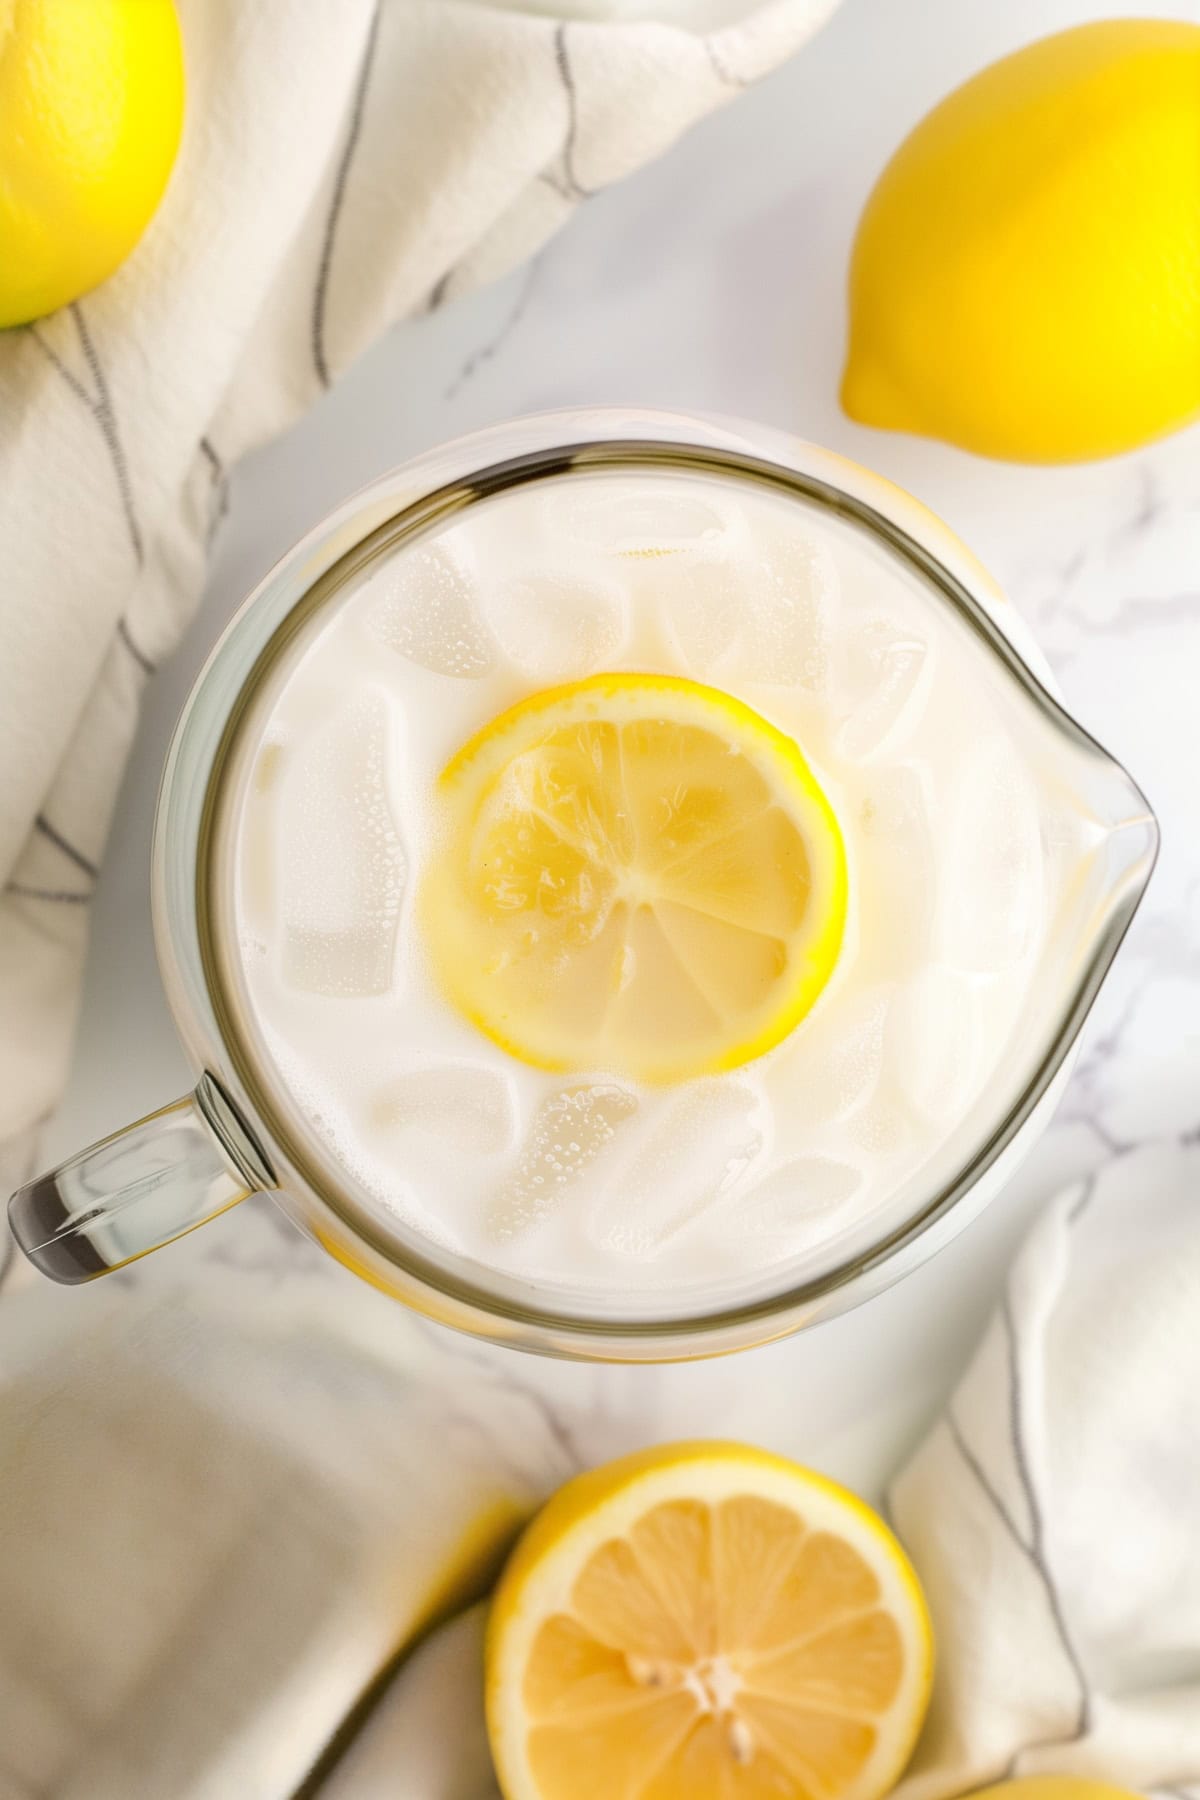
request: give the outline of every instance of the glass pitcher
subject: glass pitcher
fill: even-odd
[[[156,943],[166,994],[197,1078],[193,1092],[87,1150],[14,1194],[8,1214],[18,1246],[44,1274],[61,1283],[85,1282],[177,1238],[256,1192],[264,1192],[334,1257],[367,1281],[441,1322],[507,1344],[558,1355],[636,1361],[699,1357],[766,1342],[854,1305],[923,1262],[982,1209],[1033,1144],[1067,1078],[1078,1033],[1146,887],[1158,848],[1157,822],[1133,780],[1060,706],[1045,662],[1022,621],[971,554],[927,509],[883,479],[841,457],[756,426],[654,413],[608,410],[557,413],[485,431],[424,456],[352,497],[281,560],[235,615],[195,684],[170,746],[158,804],[151,875]],[[781,1276],[735,1281],[702,1299],[665,1289],[650,1306],[519,1279],[444,1248],[387,1213],[336,1159],[281,1086],[250,1029],[222,941],[222,895],[214,891],[223,808],[248,711],[285,650],[331,599],[376,571],[389,556],[484,500],[533,484],[570,483],[602,471],[658,471],[767,487],[806,508],[835,514],[985,646],[998,679],[1037,720],[1058,805],[1087,824],[1093,849],[1073,902],[1048,941],[1020,1033],[965,1127],[949,1134],[920,1192],[851,1235],[821,1244]]]

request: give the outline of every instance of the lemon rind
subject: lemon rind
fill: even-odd
[[[491,791],[491,783],[509,763],[531,722],[541,716],[553,717],[556,726],[596,719],[620,724],[623,703],[627,702],[630,723],[645,716],[644,708],[631,704],[652,695],[665,715],[690,725],[719,724],[735,745],[754,759],[776,796],[802,830],[810,855],[814,889],[807,922],[789,944],[793,976],[785,998],[770,1006],[747,1034],[733,1037],[723,1051],[698,1061],[688,1054],[639,1058],[636,1067],[623,1065],[620,1072],[649,1086],[728,1072],[756,1060],[783,1042],[812,1010],[833,973],[844,938],[849,884],[845,845],[835,811],[795,740],[738,697],[681,676],[620,670],[545,689],[519,701],[487,723],[455,753],[442,772],[437,785],[445,796],[458,792],[469,800],[468,830],[475,825]],[[457,1009],[473,1027],[513,1058],[546,1072],[569,1074],[602,1062],[589,1040],[566,1041],[556,1054],[481,1005],[459,972],[463,959],[458,956],[440,958],[443,983]],[[437,894],[431,904],[433,941],[445,933],[454,911],[444,909]]]

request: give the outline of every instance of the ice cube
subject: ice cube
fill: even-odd
[[[839,754],[852,761],[863,761],[885,750],[894,751],[920,718],[928,695],[932,663],[929,644],[921,635],[898,620],[876,615],[849,628],[838,648],[837,705],[842,717],[834,743]]]
[[[378,994],[391,985],[394,945],[406,880],[406,857],[392,814],[388,791],[389,705],[381,695],[369,692],[352,699],[307,740],[298,744],[278,784],[277,842],[282,975],[287,984],[305,991],[340,997]]]
[[[853,1144],[874,1156],[883,1157],[896,1155],[910,1147],[914,1138],[914,1125],[911,1115],[901,1100],[886,1089],[880,1089],[865,1106],[848,1120],[846,1127],[847,1136]]]
[[[378,641],[415,664],[436,674],[458,678],[478,678],[488,673],[494,665],[494,650],[481,617],[478,585],[462,548],[444,540],[425,547],[418,545],[394,559],[383,576],[383,591],[367,613],[367,628]]]
[[[417,1132],[457,1151],[478,1155],[492,1155],[510,1146],[515,1132],[515,1111],[510,1081],[498,1073],[472,1065],[450,1063],[429,1067],[413,1068],[395,1076],[371,1098],[370,1121],[390,1133]]]
[[[821,694],[829,682],[832,648],[832,627],[838,589],[836,566],[828,549],[798,530],[764,549],[747,547],[679,566],[666,562],[644,578],[654,582],[671,632],[690,671],[705,679],[796,686]]]
[[[917,769],[903,765],[894,767],[878,765],[863,772],[855,786],[854,811],[846,815],[857,839],[859,933],[866,963],[886,946],[900,946],[911,965],[923,958],[932,927],[934,895],[931,871],[936,865],[924,780]]]
[[[1039,797],[1033,776],[1010,741],[994,731],[971,744],[962,754],[945,819],[945,863],[938,909],[938,935],[942,959],[964,970],[996,974],[1020,962],[1035,941],[1044,907],[1044,880]]]
[[[879,1084],[892,991],[880,986],[852,998],[829,994],[829,1003],[820,1016],[823,1029],[819,1040],[813,1039],[805,1046],[803,1068],[796,1071],[796,1104],[807,1122],[820,1123],[846,1119],[870,1100]]]
[[[616,583],[549,569],[505,576],[487,584],[484,599],[485,614],[495,640],[511,661],[525,674],[538,681],[566,680],[584,675],[613,660],[625,636],[624,596]]]
[[[757,1090],[745,1081],[708,1079],[683,1090],[667,1103],[666,1110],[633,1160],[593,1208],[589,1226],[594,1237],[605,1247],[636,1260],[653,1260],[668,1242],[733,1191],[761,1155],[764,1143],[763,1102]]]
[[[488,1226],[493,1237],[503,1242],[525,1233],[553,1214],[586,1171],[612,1142],[620,1125],[639,1109],[635,1094],[611,1082],[571,1086],[546,1098],[538,1108],[520,1150],[516,1165],[489,1209]]]
[[[797,1254],[828,1234],[864,1183],[863,1169],[834,1157],[812,1155],[798,1157],[783,1164],[722,1210],[719,1237],[735,1254],[745,1249],[757,1263],[767,1253],[782,1256]]]
[[[888,1032],[888,1058],[896,1085],[911,1108],[931,1125],[948,1126],[958,1122],[969,1103],[978,1082],[981,1034],[978,998],[973,980],[958,970],[930,964],[899,987],[892,1006]]]
[[[736,530],[740,518],[732,507],[719,507],[713,500],[660,483],[608,478],[576,483],[575,487],[549,495],[553,509],[553,529],[578,546],[600,556],[654,557],[712,551]]]

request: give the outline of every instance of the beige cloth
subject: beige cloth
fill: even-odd
[[[485,1590],[520,1518],[574,1468],[551,1414],[513,1378],[510,1359],[483,1369],[391,1302],[280,1233],[264,1207],[239,1219],[238,1266],[164,1261],[154,1282],[131,1286],[122,1275],[69,1292],[44,1285],[8,1296],[0,1310],[0,1800],[287,1800],[302,1783],[360,1694],[431,1619]],[[479,1764],[479,1731],[429,1738],[406,1781],[410,1746],[426,1734],[412,1719],[408,1672],[400,1685],[408,1727],[396,1716],[357,1794],[409,1800],[470,1800],[460,1785]],[[450,1703],[478,1720],[478,1686],[457,1658]],[[445,1783],[427,1759],[453,1748]]]
[[[388,325],[500,274],[530,255],[588,195],[632,171],[803,43],[837,0],[545,0],[529,6],[456,0],[180,0],[189,93],[182,149],[161,210],[131,259],[95,293],[30,327],[0,334],[0,1045],[0,1147],[24,1138],[55,1103],[64,1082],[87,930],[87,911],[145,681],[178,640],[202,585],[207,541],[220,514],[230,465],[247,449],[288,424]]]

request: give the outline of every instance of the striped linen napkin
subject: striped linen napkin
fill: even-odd
[[[235,459],[295,419],[388,325],[504,273],[536,250],[589,195],[628,174],[798,48],[833,9],[837,0],[495,0],[180,0],[189,93],[181,154],[161,210],[131,259],[101,288],[47,319],[0,334],[0,1038],[0,1172],[15,1186],[32,1156],[31,1132],[55,1103],[65,1079],[87,931],[87,913],[144,684],[179,639],[203,584],[206,549]]]
[[[1131,1150],[1055,1201],[1035,1228],[1012,1269],[1003,1303],[949,1406],[891,1489],[892,1515],[929,1593],[940,1649],[933,1709],[915,1762],[897,1800],[940,1800],[1013,1775],[1068,1772],[1188,1800],[1200,1794],[1200,1434],[1200,1149],[1185,1141]]]

